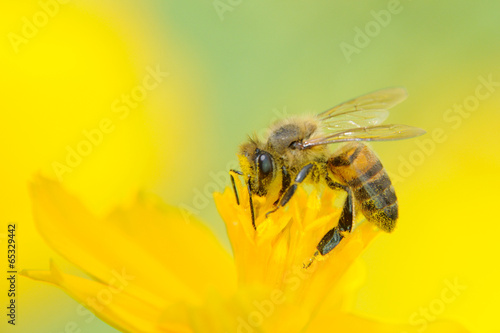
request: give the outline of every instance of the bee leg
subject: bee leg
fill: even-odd
[[[338,226],[340,230],[340,231],[347,232],[351,232],[354,216],[354,203],[353,196],[351,191],[348,187],[346,190],[348,194],[346,198],[341,216],[339,220]]]
[[[318,243],[317,248],[318,252],[322,255],[325,255],[335,248],[340,242],[343,238],[343,236],[341,235],[338,227],[336,227],[332,229],[322,238],[322,240]]]
[[[254,229],[255,230],[256,230],[255,217],[254,207],[253,204],[252,193],[250,183],[250,175],[248,178],[247,185],[249,200],[249,204],[251,212],[251,215],[252,225]]]
[[[274,203],[275,206],[277,206],[283,194],[289,187],[291,182],[291,178],[285,166],[282,166],[282,186],[279,193],[278,198]]]
[[[348,187],[334,182],[328,178],[327,182],[330,188],[335,189],[344,189],[347,193],[347,197],[345,201],[342,213],[337,226],[331,229],[321,240],[318,244],[317,247],[318,252],[322,255],[325,255],[335,248],[340,242],[344,237],[341,232],[350,232],[352,228],[352,225],[354,217],[354,203],[353,196],[351,191]]]
[[[244,174],[240,171],[236,171],[238,170],[231,169],[229,172],[231,181],[232,183],[233,189],[235,196],[237,205],[239,205],[240,204],[239,199],[238,193],[236,187],[234,178],[233,174],[242,175]]]
[[[250,178],[249,176],[247,183],[247,187],[249,198],[249,204],[251,212],[251,216],[252,224],[253,228],[256,229],[255,220],[255,215],[253,203],[252,194],[250,183]],[[239,175],[243,175],[243,173],[242,172],[237,170],[231,169],[229,172],[236,200],[237,205],[241,204],[240,203],[238,194],[233,174]]]
[[[319,251],[315,251],[314,255],[309,259],[307,263],[303,263],[303,269],[305,269],[309,268],[316,259],[316,258],[320,253]]]
[[[266,213],[266,218],[267,218],[269,214],[274,212],[280,208],[286,205],[292,197],[298,187],[299,184],[302,183],[311,171],[315,164],[311,163],[305,166],[300,170],[295,178],[294,183],[290,186],[287,189],[284,193],[275,209],[272,210]]]

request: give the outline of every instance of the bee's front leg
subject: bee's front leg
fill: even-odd
[[[288,187],[284,193],[279,200],[279,202],[276,207],[276,208],[266,213],[266,219],[268,215],[274,212],[280,208],[286,205],[292,197],[297,189],[299,184],[303,182],[306,177],[308,176],[315,165],[314,163],[309,163],[302,168],[297,174],[292,185]]]
[[[255,220],[255,215],[252,197],[252,192],[250,182],[250,176],[247,181],[246,181],[249,199],[249,205],[251,213],[251,219],[253,228],[256,229]],[[243,175],[243,173],[242,172],[237,170],[231,169],[229,172],[236,200],[237,205],[241,204],[240,203],[238,193],[235,182],[233,174],[239,175]]]
[[[274,203],[273,205],[277,207],[280,202],[280,198],[281,199],[285,191],[290,187],[291,179],[290,175],[287,170],[285,166],[282,166],[281,171],[282,169],[282,186],[279,193],[278,198]]]
[[[232,183],[233,189],[235,196],[237,205],[239,205],[240,204],[239,199],[238,193],[237,191],[235,182],[233,174],[239,175],[243,175],[243,173],[242,172],[237,170],[231,169],[229,172],[231,181]]]

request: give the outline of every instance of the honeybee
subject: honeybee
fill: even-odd
[[[398,216],[398,203],[394,188],[378,157],[361,141],[384,141],[405,139],[425,134],[424,130],[411,126],[394,124],[382,125],[389,114],[388,110],[407,98],[407,91],[400,86],[376,91],[348,101],[314,116],[302,116],[292,117],[278,121],[270,128],[267,138],[262,141],[254,138],[241,145],[238,154],[242,171],[231,170],[230,174],[238,205],[239,200],[234,181],[234,175],[243,175],[248,190],[252,224],[255,229],[255,212],[251,195],[266,196],[273,181],[281,179],[280,191],[271,211],[267,212],[266,216],[283,207],[290,201],[300,184],[305,181],[313,183],[323,182],[333,190],[344,190],[347,194],[338,224],[326,233],[317,246],[316,254],[325,255],[338,245],[346,233],[351,231],[356,208],[362,213],[367,220],[386,232],[393,232]],[[341,142],[349,142],[332,153],[329,149],[328,145]]]

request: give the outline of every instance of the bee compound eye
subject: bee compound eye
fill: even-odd
[[[264,152],[259,155],[257,159],[258,164],[259,172],[262,176],[265,176],[272,172],[273,168],[273,163],[272,158],[268,153]]]

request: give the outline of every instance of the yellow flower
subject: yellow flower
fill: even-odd
[[[273,204],[270,200],[254,197],[257,230],[252,228],[247,191],[237,179],[236,186],[241,198],[238,206],[231,188],[214,195],[218,209],[225,223],[233,251],[233,258],[226,252],[218,241],[200,221],[179,209],[162,204],[156,197],[141,195],[127,208],[120,208],[103,218],[94,216],[73,196],[69,194],[57,183],[38,176],[31,188],[34,216],[39,231],[50,246],[89,275],[89,279],[63,273],[52,262],[50,271],[23,271],[25,276],[58,286],[109,324],[125,332],[288,332],[416,332],[416,328],[408,325],[390,325],[361,317],[351,312],[356,289],[362,281],[358,274],[357,258],[379,232],[372,224],[358,221],[353,231],[329,254],[312,261],[316,246],[325,233],[335,225],[340,215],[340,209],[333,209],[337,192],[314,189],[308,193],[300,188],[285,209],[280,209],[266,219],[265,214]],[[437,323],[429,326],[426,332],[466,332],[456,324]]]

